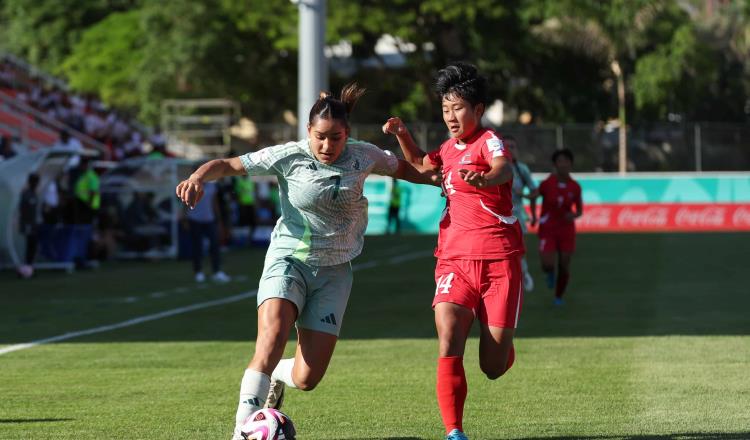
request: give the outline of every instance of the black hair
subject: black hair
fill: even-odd
[[[469,102],[473,106],[480,104],[487,105],[487,79],[479,73],[476,67],[471,64],[462,62],[458,62],[449,65],[439,71],[436,78],[435,89],[440,99],[453,95],[460,97]]]
[[[312,125],[316,119],[341,120],[348,128],[348,116],[352,111],[359,98],[364,94],[366,89],[359,87],[356,82],[352,82],[343,87],[340,98],[335,98],[328,92],[321,92],[319,98],[310,110],[309,119],[309,124]]]
[[[571,150],[566,148],[562,148],[564,149],[559,149],[557,150],[553,153],[551,158],[553,163],[556,162],[557,158],[561,156],[565,156],[569,159],[571,163],[574,162],[574,156]]]
[[[39,175],[35,173],[30,173],[27,180],[30,188],[35,189],[37,186],[40,180],[40,176]]]

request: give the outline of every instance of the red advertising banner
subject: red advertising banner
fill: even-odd
[[[580,232],[659,232],[724,231],[750,231],[750,204],[738,203],[708,204],[663,204],[648,203],[644,204],[588,204],[584,206],[584,215],[576,221],[576,229]]]

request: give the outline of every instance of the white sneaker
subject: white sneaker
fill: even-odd
[[[263,408],[272,408],[278,410],[280,410],[284,399],[285,383],[279,380],[272,380],[270,386],[269,391],[266,402]]]
[[[230,277],[225,273],[222,271],[221,271],[214,273],[212,276],[212,280],[215,282],[222,283],[226,283],[230,281],[231,281],[231,277]]]
[[[533,290],[534,288],[534,281],[531,275],[528,272],[524,274],[523,286],[524,284],[524,291],[529,292]]]
[[[205,282],[206,278],[203,272],[199,272],[195,274],[195,280],[197,283],[201,283]]]

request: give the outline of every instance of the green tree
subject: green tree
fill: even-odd
[[[296,83],[296,57],[284,47],[296,30],[295,6],[287,2],[249,2],[245,4],[224,0],[191,1],[187,0],[175,0],[168,2],[145,2],[141,8],[124,13],[115,13],[87,30],[61,66],[74,89],[99,93],[107,103],[135,108],[142,118],[154,124],[158,119],[161,100],[169,98],[205,98],[226,97],[240,102],[245,112],[260,120],[279,119],[282,110],[291,107],[295,101]]]
[[[543,40],[552,44],[566,47],[581,53],[607,66],[616,85],[617,113],[620,125],[619,134],[619,172],[625,172],[627,165],[627,140],[626,133],[627,121],[627,76],[633,73],[635,65],[639,56],[659,45],[671,42],[671,36],[675,30],[675,22],[688,20],[686,14],[680,11],[676,3],[665,0],[615,0],[606,3],[593,0],[549,0],[545,1],[529,3],[529,13],[541,17],[541,23],[533,28],[532,32]]]
[[[83,33],[81,39],[73,48],[72,52],[61,65],[62,72],[69,80],[69,85],[75,90],[98,94],[104,102],[117,107],[136,110],[142,101],[135,92],[141,72],[140,66],[143,56],[145,36],[141,24],[141,11],[137,9],[132,11],[111,14],[103,20],[89,28]]]
[[[44,69],[54,74],[59,74],[62,62],[80,38],[83,31],[103,19],[112,12],[125,11],[137,6],[139,0],[33,0],[4,0],[0,5],[3,9],[0,13],[5,19],[2,35],[5,49],[24,58],[33,65]]]

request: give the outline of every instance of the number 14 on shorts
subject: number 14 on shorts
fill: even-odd
[[[451,284],[454,277],[454,273],[452,271],[451,273],[442,275],[438,278],[435,294],[436,297],[438,294],[448,294],[452,284]]]

